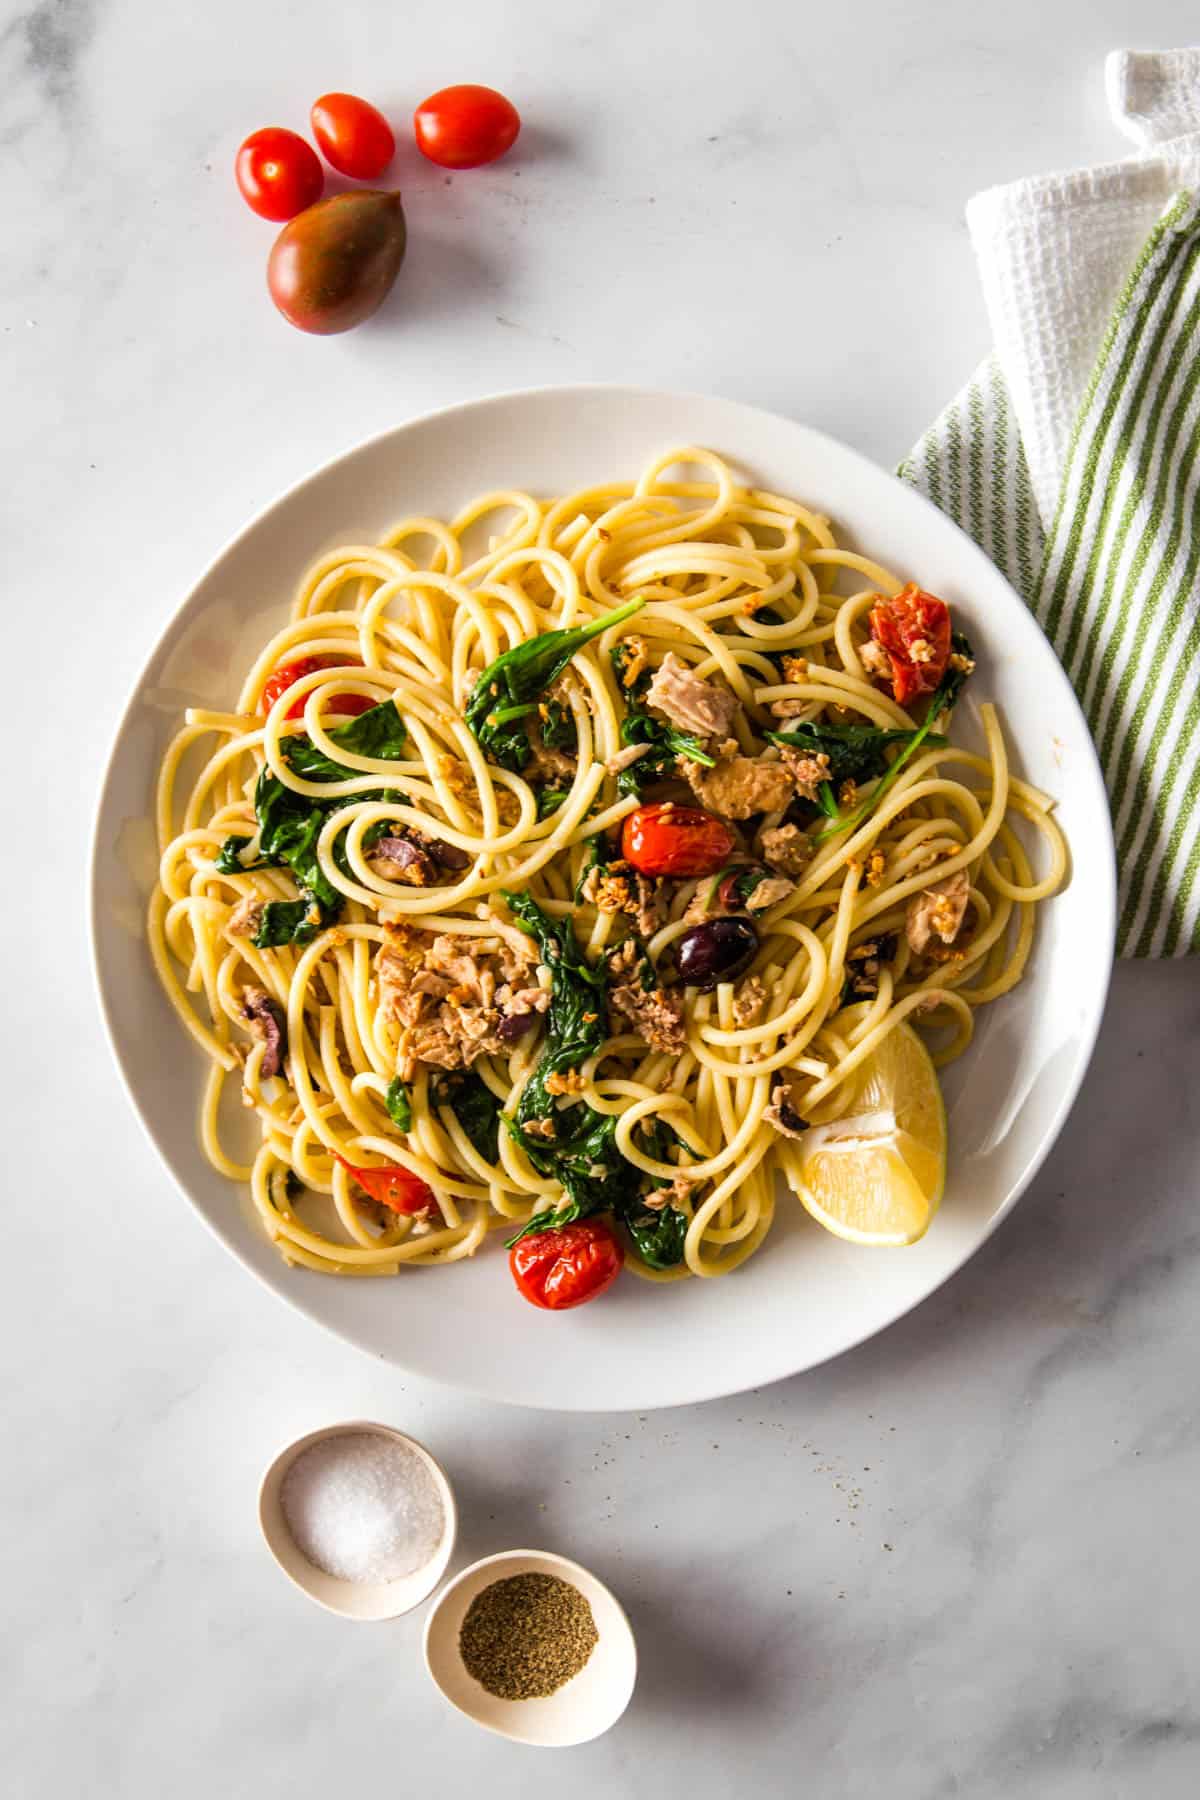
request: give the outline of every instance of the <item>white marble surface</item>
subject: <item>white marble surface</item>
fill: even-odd
[[[1187,42],[1195,11],[1182,0],[1011,0],[1003,7],[861,4],[470,0],[422,9],[392,3],[157,6],[146,0],[10,0],[0,10],[2,535],[8,626],[4,1090],[8,1103],[4,1262],[2,1791],[13,1800],[414,1793],[551,1796],[771,1795],[1174,1800],[1200,1791],[1197,1359],[1200,1349],[1196,1070],[1200,977],[1194,965],[1121,969],[1093,1071],[1063,1139],[1031,1193],[977,1260],[912,1318],[834,1366],[765,1392],[676,1414],[568,1419],[486,1408],[373,1366],[264,1297],[188,1216],[133,1126],[93,1012],[82,924],[84,843],[101,757],[133,675],[179,595],[224,539],[264,501],[327,455],[414,411],[504,386],[597,377],[710,388],[808,418],[890,463],[971,367],[986,343],[961,210],[979,185],[1115,151],[1099,84],[1106,49]],[[463,1557],[529,1541],[582,1556],[626,1597],[640,1638],[644,1674],[627,1720],[590,1748],[541,1755],[493,1741],[446,1711],[420,1671],[418,1619],[365,1629],[322,1615],[286,1585],[258,1545],[253,1502],[258,1472],[278,1445],[313,1422],[373,1415],[423,1435],[454,1470],[464,1511]],[[433,86],[471,77],[501,85],[526,112],[521,152],[497,169],[446,180],[407,151],[399,167],[413,236],[400,291],[379,322],[342,340],[305,340],[276,319],[261,288],[269,231],[236,200],[229,167],[240,136],[266,121],[302,126],[308,101],[328,86],[356,87],[402,114]]]

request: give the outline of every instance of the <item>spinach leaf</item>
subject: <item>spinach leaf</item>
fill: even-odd
[[[492,762],[517,774],[528,764],[532,751],[524,720],[537,710],[537,702],[563,671],[577,650],[612,626],[635,614],[646,602],[638,598],[582,626],[554,630],[539,635],[503,653],[476,680],[465,709],[465,721]]]
[[[567,790],[549,789],[543,789],[538,793],[537,804],[537,815],[539,819],[544,819],[556,811],[568,798]]]
[[[558,1111],[552,1110],[557,1134],[554,1140],[527,1137],[522,1130],[534,1114],[525,1104],[536,1077],[526,1086],[516,1120],[506,1119],[507,1128],[522,1146],[536,1170],[557,1180],[565,1191],[564,1205],[536,1215],[509,1241],[604,1211],[616,1211],[636,1190],[640,1175],[620,1154],[615,1143],[616,1117],[597,1113],[584,1103]],[[546,1063],[559,1060],[546,1053],[537,1073],[554,1072],[546,1069]]]
[[[259,777],[255,793],[255,809],[260,828],[260,845],[264,859],[271,864],[288,866],[302,891],[333,917],[340,910],[341,898],[320,869],[316,849],[318,838],[331,808],[287,787],[274,776],[269,768],[264,768]]]
[[[876,808],[903,768],[923,743],[945,743],[945,739],[932,732],[932,726],[942,714],[953,707],[974,666],[973,652],[965,634],[955,632],[951,639],[952,654],[960,660],[960,666],[948,666],[940,682],[930,698],[925,718],[920,727],[909,734],[907,743],[896,759],[884,772],[869,795],[848,813],[835,815],[829,824],[813,837],[815,845],[841,832],[856,829]]]
[[[402,804],[405,798],[398,790],[384,789],[323,800],[293,791],[264,767],[255,788],[255,810],[260,829],[261,866],[287,866],[301,891],[298,902],[268,902],[255,942],[261,948],[310,941],[318,929],[336,919],[342,909],[342,897],[321,871],[315,846],[328,816],[345,806],[365,800]],[[330,731],[330,739],[353,753],[386,761],[403,757],[407,736],[404,721],[390,700]],[[303,778],[319,782],[342,781],[360,773],[325,756],[306,736],[294,735],[283,743],[283,755],[288,767]],[[386,823],[380,822],[364,834],[364,849],[386,832]],[[350,871],[340,845],[334,856],[347,875]]]
[[[541,738],[545,746],[574,754],[578,748],[578,737],[574,714],[569,706],[560,701],[551,699],[544,703],[541,709]]]
[[[623,746],[646,745],[651,746],[644,755],[618,773],[617,786],[621,794],[640,793],[644,787],[673,776],[676,758],[684,757],[710,768],[715,766],[715,759],[706,753],[703,740],[695,734],[680,730],[666,720],[654,717],[642,704],[653,673],[645,668],[628,686],[625,681],[628,657],[627,645],[617,644],[611,654],[612,666],[626,703],[626,714],[619,729]]]
[[[271,901],[264,905],[259,925],[251,940],[258,948],[277,947],[290,943],[305,944],[311,941],[326,921],[326,910],[309,894],[302,891],[302,898],[293,902]]]
[[[578,1063],[599,1048],[604,1036],[604,995],[606,987],[605,967],[588,964],[568,918],[560,923],[547,916],[530,894],[502,891],[502,895],[521,928],[537,942],[541,959],[551,971],[551,1002],[546,1015],[546,1044],[548,1054],[568,1046],[579,1046]]]
[[[493,1165],[498,1161],[500,1103],[479,1075],[472,1071],[438,1073],[431,1082],[431,1096],[435,1107],[448,1107],[458,1121],[469,1141],[484,1160]]]
[[[678,1265],[683,1260],[684,1246],[689,1221],[684,1213],[670,1204],[657,1210],[647,1207],[636,1199],[632,1204],[627,1205],[620,1215],[638,1254],[649,1267],[661,1270]]]
[[[404,756],[407,740],[406,726],[393,702],[389,700],[331,730],[328,735],[334,743],[356,755],[379,760],[398,760]],[[330,759],[305,736],[296,735],[283,741],[283,753],[288,765],[299,776],[312,781],[340,781],[360,776],[362,772]]]
[[[249,872],[269,865],[261,856],[252,863],[244,863],[240,857],[240,852],[253,840],[248,836],[233,834],[226,838],[222,844],[215,859],[215,867],[220,872],[229,874]]]
[[[528,894],[503,894],[514,916],[538,943],[541,958],[551,970],[551,1003],[546,1018],[546,1041],[541,1060],[524,1088],[515,1117],[505,1119],[506,1126],[538,1172],[558,1180],[565,1194],[562,1206],[536,1214],[509,1242],[601,1212],[611,1212],[626,1224],[636,1250],[651,1267],[667,1268],[681,1260],[688,1219],[675,1207],[654,1211],[640,1202],[646,1178],[621,1155],[616,1143],[616,1116],[599,1113],[583,1101],[560,1107],[547,1084],[552,1075],[574,1071],[601,1045],[605,1034],[607,959],[596,967],[586,962],[570,923],[551,920]],[[662,1120],[654,1120],[643,1133],[651,1155],[665,1162],[671,1144],[678,1141],[693,1158],[697,1154]],[[528,1132],[529,1124],[552,1118],[556,1135],[550,1139]],[[654,967],[643,954],[641,976],[650,987],[655,983]]]
[[[703,1160],[701,1152],[689,1145],[676,1128],[659,1117],[649,1121],[642,1121],[641,1134],[648,1154],[657,1160],[667,1162],[670,1148],[674,1145],[681,1147],[687,1155],[695,1161]]]
[[[684,1242],[689,1223],[687,1215],[672,1204],[657,1210],[646,1206],[642,1194],[632,1193],[617,1208],[617,1215],[624,1224],[637,1253],[650,1268],[663,1269],[675,1266],[683,1260]],[[661,1118],[644,1121],[639,1133],[647,1154],[662,1162],[668,1161],[671,1146],[678,1143],[693,1160],[700,1160],[700,1153],[687,1144],[676,1129]]]
[[[616,1117],[599,1113],[582,1101],[561,1108],[547,1084],[551,1077],[575,1071],[604,1042],[606,967],[587,963],[568,919],[560,924],[547,916],[529,894],[504,893],[504,898],[523,929],[536,939],[541,958],[551,971],[551,1003],[546,1015],[546,1039],[542,1057],[522,1092],[516,1115],[504,1123],[539,1172],[557,1179],[567,1196],[564,1206],[530,1221],[517,1236],[614,1208],[637,1182],[637,1174],[619,1153],[615,1143]],[[552,1118],[556,1135],[549,1139],[527,1130],[529,1124]]]
[[[706,752],[703,740],[694,734],[679,730],[664,719],[660,721],[644,710],[628,711],[620,727],[622,745],[646,744],[652,747],[645,754],[619,771],[617,777],[618,791],[623,794],[640,793],[644,787],[674,776],[676,758],[685,758],[709,768],[715,767],[715,759]]]
[[[397,1076],[388,1086],[385,1099],[386,1109],[393,1123],[403,1132],[407,1133],[411,1130],[412,1122],[411,1098],[408,1086]]]
[[[577,905],[581,901],[583,888],[590,874],[596,869],[606,869],[614,857],[614,850],[603,832],[597,833],[587,840],[587,853],[581,867],[573,898]]]
[[[840,725],[801,721],[788,730],[765,733],[767,739],[776,744],[794,747],[814,756],[824,754],[829,758],[830,782],[837,784],[850,780],[865,782],[882,774],[887,766],[886,749],[895,744],[908,743],[916,733],[908,729],[883,729],[869,725],[852,723]]]

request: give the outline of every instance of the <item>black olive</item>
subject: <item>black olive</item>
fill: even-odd
[[[496,1028],[497,1036],[506,1042],[514,1042],[522,1037],[537,1024],[539,1015],[535,1012],[530,1011],[519,1014],[506,1014],[499,1021]]]
[[[427,841],[427,849],[441,867],[454,871],[464,870],[470,865],[471,859],[467,852],[439,838],[433,838]]]
[[[676,960],[679,974],[686,985],[708,992],[720,982],[732,980],[746,968],[756,955],[759,945],[758,935],[748,919],[732,917],[716,919],[694,926],[680,937],[676,946]]]

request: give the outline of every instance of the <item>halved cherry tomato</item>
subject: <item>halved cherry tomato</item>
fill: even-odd
[[[674,806],[666,803],[641,806],[625,818],[622,834],[622,855],[637,871],[649,876],[693,877],[713,873],[727,861],[737,841],[729,825],[704,809]]]
[[[341,174],[359,180],[376,179],[394,158],[396,146],[394,134],[384,115],[368,102],[348,93],[334,92],[319,97],[311,109],[310,120],[318,145],[331,166]]]
[[[518,1289],[526,1299],[543,1310],[564,1310],[594,1299],[612,1284],[623,1267],[624,1253],[614,1230],[604,1219],[594,1218],[551,1228],[517,1240],[510,1253],[510,1266]]]
[[[398,1165],[379,1167],[361,1167],[353,1165],[335,1152],[335,1159],[372,1199],[399,1214],[410,1216],[429,1210],[440,1212],[436,1195],[427,1183],[407,1169]]]
[[[413,115],[417,146],[428,159],[443,167],[462,169],[490,163],[506,153],[519,135],[521,120],[516,108],[498,90],[475,84],[462,84],[442,89],[425,100]]]
[[[950,612],[945,602],[910,583],[891,599],[880,596],[870,614],[871,637],[889,654],[894,698],[903,707],[912,699],[932,692],[940,683],[948,662],[951,645]]]
[[[320,198],[324,184],[324,176],[318,156],[306,140],[290,130],[271,127],[255,131],[240,145],[235,164],[236,179],[241,194],[253,211],[263,218],[278,222],[290,220]]]
[[[347,659],[340,657],[308,656],[284,665],[275,670],[264,685],[261,702],[262,711],[266,713],[289,688],[304,677],[323,668],[346,665]],[[371,710],[376,703],[367,696],[349,693],[337,696],[336,711],[355,717]],[[307,692],[290,706],[284,715],[288,719],[302,718],[308,696]]]

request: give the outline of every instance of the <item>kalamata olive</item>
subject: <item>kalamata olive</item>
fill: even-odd
[[[536,1025],[539,1016],[536,1012],[530,1011],[523,1013],[506,1014],[500,1020],[496,1028],[497,1036],[505,1042],[516,1042]]]
[[[693,927],[679,938],[676,945],[676,960],[679,974],[686,985],[708,992],[720,982],[732,980],[746,968],[757,953],[759,942],[755,929],[748,919],[733,917],[716,919]]]
[[[266,1044],[259,1072],[265,1079],[277,1076],[288,1053],[287,1025],[285,1016],[280,1005],[261,988],[246,986],[242,992],[243,1016],[254,1037]]]
[[[268,263],[268,286],[276,305],[291,324],[307,332],[324,335],[344,332],[372,315],[387,296],[403,261],[406,242],[405,220],[399,192],[359,191],[339,193],[305,209],[284,228],[273,246]]]
[[[470,865],[471,859],[466,851],[439,838],[434,838],[427,841],[427,849],[441,867],[454,871],[464,870]]]
[[[433,881],[434,865],[422,847],[404,836],[389,835],[379,838],[369,851],[368,860],[373,870],[382,877],[396,879],[409,885],[426,886]]]

